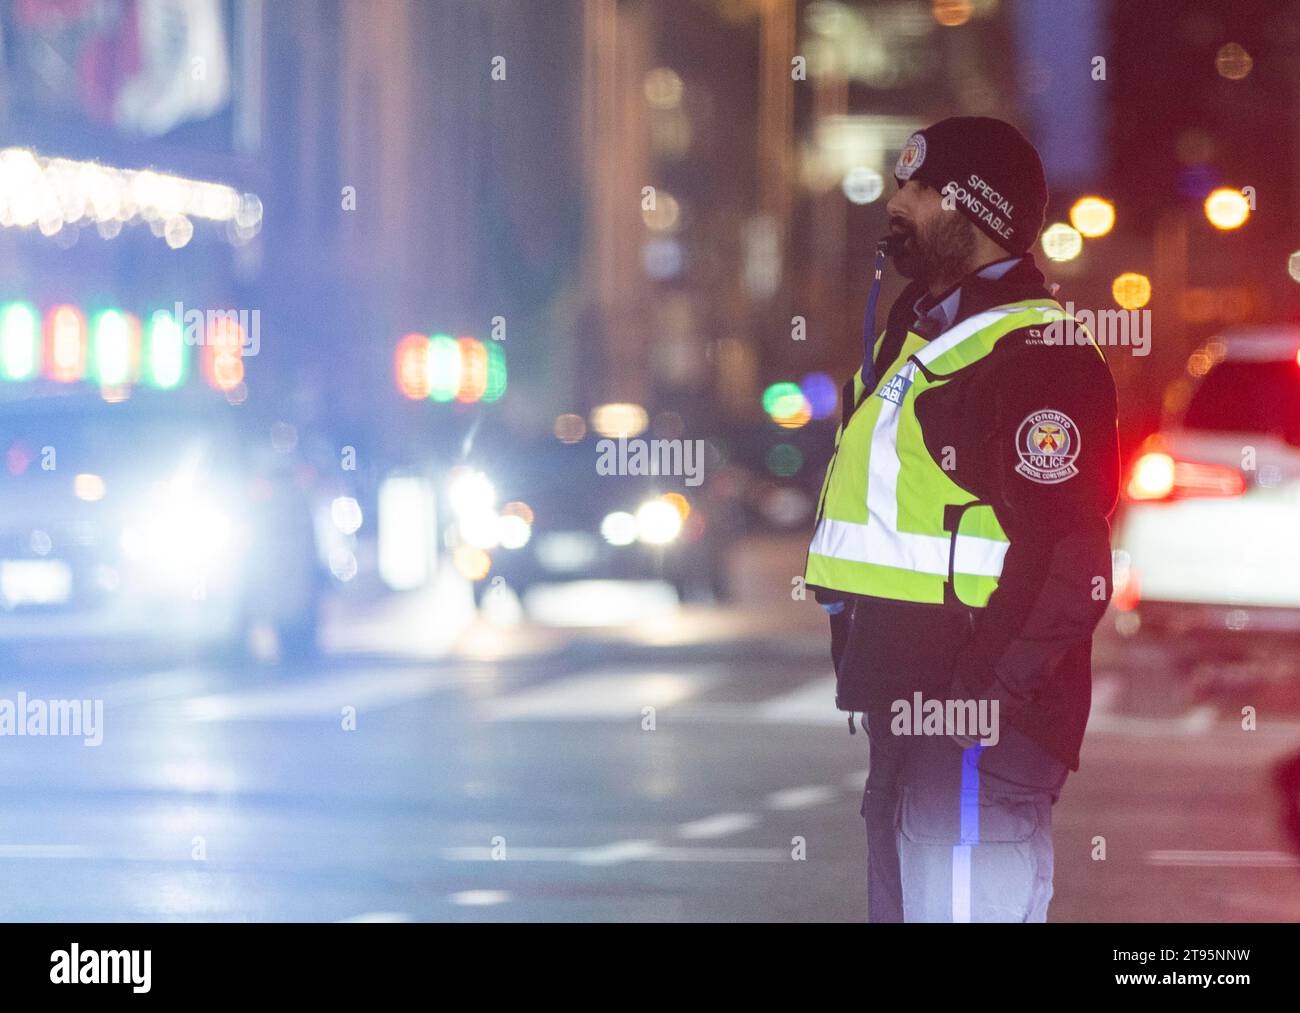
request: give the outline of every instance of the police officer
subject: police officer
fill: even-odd
[[[888,203],[890,256],[909,282],[878,335],[869,330],[864,364],[845,389],[836,449],[825,477],[805,578],[830,616],[839,710],[860,714],[870,745],[870,771],[861,810],[867,824],[869,921],[1044,921],[1053,890],[1051,811],[1070,770],[1077,770],[1091,693],[1091,637],[1111,594],[1108,520],[1119,486],[1116,395],[1108,367],[1097,342],[1049,294],[1029,250],[1043,224],[1048,189],[1038,152],[1013,125],[991,118],[956,116],[912,134],[894,167],[899,190]]]

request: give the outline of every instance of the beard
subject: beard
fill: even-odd
[[[903,232],[893,259],[896,268],[904,277],[930,285],[958,281],[964,274],[976,247],[976,238],[973,224],[959,213],[945,211],[936,216],[927,227]]]

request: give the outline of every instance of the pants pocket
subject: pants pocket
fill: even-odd
[[[899,807],[898,839],[905,917],[907,921],[1011,921],[1044,920],[1051,893],[1052,855],[1050,828],[1050,798],[987,795],[963,802],[959,792],[928,790],[904,787]]]

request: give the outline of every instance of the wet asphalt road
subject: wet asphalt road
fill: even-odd
[[[198,662],[20,658],[0,678],[0,698],[102,700],[102,744],[55,736],[0,735],[0,912],[9,920],[856,920],[864,911],[862,825],[857,810],[869,757],[864,735],[851,736],[832,704],[833,683],[818,632],[809,629],[673,643],[610,631],[567,633],[536,650],[463,652],[419,660],[345,653],[296,667],[222,666]],[[1269,762],[1300,743],[1295,716],[1264,708],[1257,731],[1242,731],[1234,694],[1198,699],[1162,665],[1160,652],[1125,644],[1099,650],[1097,698],[1081,771],[1070,778],[1054,815],[1058,870],[1052,920],[1300,920],[1300,870],[1283,849],[1266,775]],[[484,636],[499,647],[521,631],[488,629]],[[1106,859],[1095,860],[1096,838],[1105,838]]]

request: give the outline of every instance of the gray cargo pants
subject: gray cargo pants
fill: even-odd
[[[1007,729],[997,746],[961,748],[945,736],[902,740],[889,734],[887,714],[878,722],[869,713],[867,720],[872,759],[861,811],[866,823],[868,858],[868,920],[891,922],[1043,922],[1052,896],[1053,866],[1051,811],[1069,770],[1014,729]]]

